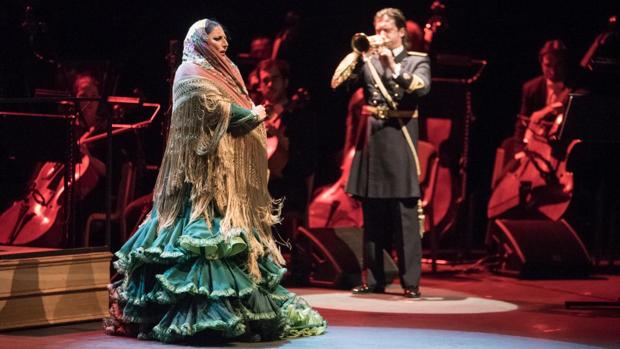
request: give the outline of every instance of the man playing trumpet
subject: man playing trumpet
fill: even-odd
[[[420,168],[416,148],[418,136],[418,100],[430,91],[430,61],[426,54],[406,51],[406,20],[400,9],[386,8],[377,12],[374,18],[375,35],[366,38],[362,35],[356,35],[352,41],[354,51],[345,58],[337,68],[332,81],[333,89],[343,85],[354,88],[363,84],[366,104],[363,108],[363,115],[368,120],[358,133],[356,150],[347,184],[346,191],[362,201],[364,221],[364,260],[365,282],[352,290],[353,294],[383,293],[388,282],[385,278],[383,262],[383,250],[389,250],[393,243],[397,251],[399,274],[405,297],[415,298],[420,297],[419,284],[421,269],[421,246],[420,221],[423,217],[419,204],[420,190],[418,178]]]

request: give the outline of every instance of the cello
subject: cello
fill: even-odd
[[[21,199],[16,201],[5,211],[0,216],[0,244],[9,245],[22,245],[52,247],[62,247],[65,241],[63,229],[66,222],[61,218],[66,217],[66,200],[64,180],[66,164],[57,162],[45,162],[41,166],[32,180],[25,196]],[[74,178],[69,184],[74,187],[77,201],[82,199],[94,189],[100,178],[93,166],[91,156],[83,154],[80,162],[75,165]],[[89,136],[94,129],[92,129],[80,138],[78,145],[86,144],[83,140]]]
[[[513,215],[541,215],[554,221],[559,220],[566,210],[571,202],[573,190],[573,173],[566,170],[566,163],[575,145],[582,141],[574,139],[566,148],[562,157],[556,156],[551,141],[563,120],[563,114],[559,113],[552,122],[543,119],[520,117],[528,124],[521,148],[506,165],[496,184],[489,201],[487,212],[489,218]],[[553,104],[548,108],[554,108]]]

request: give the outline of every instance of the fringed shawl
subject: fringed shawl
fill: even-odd
[[[251,104],[242,81],[224,71],[217,70],[207,62],[186,61],[177,70],[173,87],[173,108],[168,139],[154,192],[154,206],[157,210],[160,230],[171,225],[182,213],[184,205],[192,204],[191,220],[204,218],[209,225],[216,216],[221,218],[221,232],[225,240],[243,229],[249,245],[248,271],[256,278],[260,277],[257,259],[267,252],[281,265],[284,261],[271,233],[271,226],[279,221],[279,205],[275,205],[267,190],[268,172],[266,150],[266,133],[263,124],[243,134],[233,134],[228,131],[231,116],[230,107],[232,102],[249,109]]]

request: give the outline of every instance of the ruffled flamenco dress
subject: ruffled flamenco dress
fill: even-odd
[[[118,259],[113,265],[125,278],[110,286],[113,303],[110,317],[103,320],[108,334],[132,335],[142,339],[154,339],[164,342],[178,342],[214,338],[250,340],[270,340],[322,334],[326,328],[326,321],[301,298],[279,285],[286,270],[273,262],[268,254],[257,260],[261,277],[257,282],[249,274],[246,266],[248,249],[245,231],[237,230],[224,239],[219,231],[220,219],[215,217],[210,228],[203,218],[190,221],[190,207],[185,207],[182,216],[177,219],[175,224],[158,232],[156,212],[154,211],[120,250],[115,254]]]
[[[201,344],[215,339],[269,340],[322,334],[326,328],[326,321],[302,299],[279,285],[286,270],[280,266],[283,261],[271,235],[270,227],[278,220],[270,214],[272,201],[267,191],[266,131],[260,120],[250,112],[251,104],[239,72],[228,59],[205,44],[207,20],[201,20],[192,25],[184,42],[183,64],[177,69],[173,90],[173,109],[166,149],[154,191],[154,208],[132,237],[116,253],[115,267],[124,278],[110,286],[112,305],[109,318],[104,319],[105,331],[110,334],[128,335],[165,342],[191,342],[196,340]],[[233,135],[236,125],[244,131]]]

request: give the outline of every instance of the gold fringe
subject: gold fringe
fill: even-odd
[[[225,240],[231,231],[241,229],[247,232],[249,251],[248,269],[252,276],[259,280],[258,258],[268,251],[276,263],[283,265],[284,260],[271,234],[271,226],[279,222],[281,204],[271,199],[267,189],[268,173],[266,151],[266,132],[262,124],[244,135],[233,135],[226,131],[230,121],[230,108],[231,100],[206,78],[193,77],[176,82],[173,91],[174,105],[167,144],[154,192],[154,199],[159,219],[159,230],[171,226],[181,214],[188,196],[192,206],[191,219],[204,218],[209,225],[215,216],[222,216],[221,231]]]

